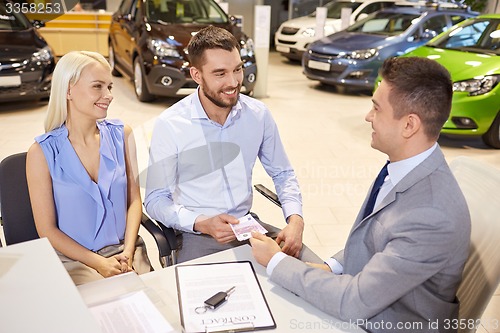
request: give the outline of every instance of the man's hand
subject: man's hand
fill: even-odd
[[[233,216],[226,214],[221,214],[213,217],[195,222],[193,229],[198,232],[212,236],[219,244],[228,243],[235,240],[236,237],[229,224],[238,224],[239,220]]]
[[[276,253],[281,252],[281,248],[273,239],[252,230],[252,238],[250,238],[250,243],[252,247],[252,252],[257,261],[262,265],[267,267],[268,264],[271,259]]]
[[[301,216],[295,214],[288,217],[288,223],[277,236],[276,241],[277,244],[284,242],[284,246],[282,247],[282,251],[287,254],[294,257],[298,257],[302,248],[302,239],[304,226],[304,222]]]

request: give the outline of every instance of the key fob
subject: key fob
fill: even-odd
[[[211,310],[215,309],[224,303],[227,299],[227,293],[225,292],[218,292],[218,293],[208,299],[204,302]]]

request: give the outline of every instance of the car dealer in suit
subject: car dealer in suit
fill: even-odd
[[[469,253],[470,217],[465,199],[445,160],[437,141],[440,131],[451,110],[452,85],[448,71],[436,62],[426,58],[392,58],[385,61],[380,73],[382,80],[372,99],[374,105],[365,118],[372,126],[372,147],[388,155],[388,160],[368,195],[352,228],[344,249],[320,265],[305,263],[282,252],[276,242],[255,232],[251,241],[254,256],[260,264],[266,266],[271,280],[298,295],[325,312],[342,320],[353,322],[369,332],[456,332],[459,305],[456,296],[464,265]]]

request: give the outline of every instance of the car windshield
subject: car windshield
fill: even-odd
[[[23,14],[17,13],[11,7],[7,7],[5,3],[1,1],[0,6],[0,31],[12,31],[25,30],[30,27],[29,21],[25,18]]]
[[[204,0],[147,0],[147,16],[150,21],[154,21],[165,24],[178,23],[224,23],[228,23],[228,17],[215,2]]]
[[[480,53],[493,53],[500,56],[500,19],[484,19],[474,19],[466,23],[451,30],[440,37],[429,43],[429,46],[437,47],[447,49],[455,49],[465,51]]]
[[[327,18],[334,19],[340,19],[341,17],[341,12],[343,8],[350,8],[352,12],[358,8],[361,4],[361,2],[353,2],[333,1],[325,5],[326,9],[327,7]],[[315,17],[317,12],[313,12],[310,16]]]
[[[408,29],[411,25],[413,21],[419,17],[418,15],[401,13],[385,12],[377,12],[362,20],[355,23],[346,30],[350,32],[359,32],[368,34],[387,35],[399,35]]]

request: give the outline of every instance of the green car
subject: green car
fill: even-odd
[[[448,69],[452,77],[454,90],[451,114],[440,133],[452,136],[482,136],[483,141],[488,145],[495,148],[500,148],[500,84],[498,84],[500,80],[500,15],[495,13],[490,15],[482,15],[462,22],[434,38],[429,43],[406,54],[404,56],[416,56],[434,59]]]

